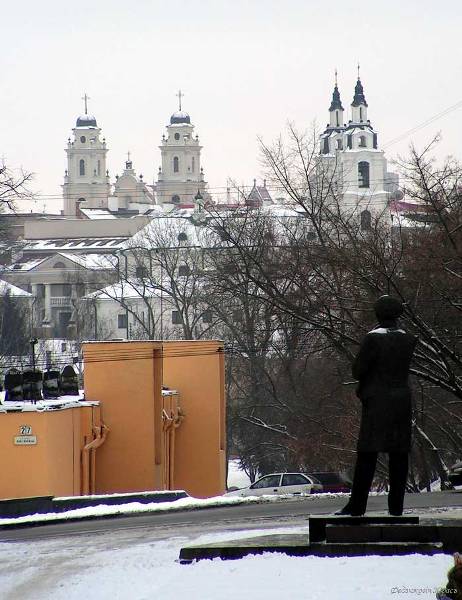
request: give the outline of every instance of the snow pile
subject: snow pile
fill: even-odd
[[[444,555],[427,556],[331,558],[307,557],[290,557],[280,554],[265,554],[261,556],[250,556],[237,561],[205,560],[189,565],[182,565],[177,562],[180,548],[185,545],[206,543],[272,533],[300,532],[300,528],[257,531],[241,531],[237,534],[207,534],[195,539],[180,537],[153,541],[154,531],[139,533],[136,539],[126,539],[127,532],[116,532],[90,537],[84,536],[0,545],[0,589],[5,600],[11,600],[23,597],[33,600],[80,600],[89,596],[101,600],[177,600],[181,598],[189,600],[234,600],[239,597],[257,600],[301,599],[318,600],[385,600],[391,598],[435,598],[435,589],[445,584],[447,571],[451,565],[452,558]]]
[[[206,508],[231,505],[281,501],[281,496],[239,497],[228,497],[219,496],[203,499],[199,499],[191,497],[183,498],[169,502],[153,503],[147,503],[133,502],[117,505],[100,505],[70,510],[58,513],[38,513],[21,517],[11,518],[0,518],[0,525],[23,524],[45,521],[53,521],[65,519],[91,518],[122,514],[145,513]]]

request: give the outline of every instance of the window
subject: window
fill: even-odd
[[[203,323],[212,323],[212,312],[209,310],[207,310],[203,312],[202,319]]]
[[[80,138],[80,142],[83,143],[87,142],[86,141],[86,137],[85,136],[81,136]]]
[[[174,137],[176,141],[177,139],[177,142],[180,138],[180,134],[179,133],[175,133]]]
[[[280,475],[272,475],[264,477],[256,482],[249,487],[252,489],[257,489],[273,487],[279,487],[280,481]]]
[[[329,152],[329,142],[328,138],[324,138],[323,143],[323,152],[324,154],[328,154]]]
[[[85,163],[84,159],[80,159],[79,164],[79,172],[80,176],[84,176],[85,174]]]
[[[180,232],[177,238],[179,242],[186,242],[188,238],[187,239],[187,234],[183,232]]]
[[[359,147],[367,147],[366,137],[362,135],[359,139]]]
[[[190,275],[190,269],[188,265],[180,265],[178,269],[178,276],[186,276]]]
[[[343,144],[342,139],[337,139],[337,149],[339,150],[343,150]]]
[[[101,162],[102,161],[98,160],[97,165],[97,173],[99,177],[101,174]]]
[[[339,124],[339,114],[337,109],[336,111],[336,125],[338,128]]]
[[[179,159],[176,155],[173,159],[173,169],[174,173],[178,173],[179,171]]]
[[[371,214],[368,210],[364,210],[366,211],[361,212],[360,219],[361,217],[360,226],[362,231],[367,231],[371,230]]]
[[[369,162],[362,161],[358,163],[358,188],[369,188]]]
[[[362,107],[360,107],[360,121],[364,120],[363,119],[363,116]]]
[[[50,287],[50,296],[53,297],[71,297],[72,291],[72,286],[69,284],[51,284]]]
[[[183,323],[180,311],[174,310],[172,312],[172,324],[177,325],[179,325]]]
[[[304,485],[306,485],[310,483],[303,475],[299,474],[285,474],[283,475],[282,484],[283,486]]]
[[[62,342],[61,345],[61,352],[63,353],[67,351],[67,343]]]
[[[352,134],[348,134],[347,137],[347,147],[350,149],[352,149]]]
[[[195,159],[196,158],[192,157],[192,164],[191,169],[194,174],[195,168]]]
[[[172,203],[177,204],[181,203],[180,202],[180,197],[177,195],[173,195],[171,199]]]
[[[143,266],[137,266],[135,271],[137,279],[138,278],[146,278],[148,275],[148,271],[147,267]]]
[[[126,329],[127,327],[128,320],[127,319],[127,314],[119,314],[118,317],[118,328],[121,329]]]
[[[62,262],[56,262],[53,266],[53,268],[57,269],[61,269],[65,268],[65,264]]]

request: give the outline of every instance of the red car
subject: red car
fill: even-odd
[[[338,493],[342,492],[349,493],[351,490],[351,483],[345,475],[341,473],[335,472],[313,472],[308,475],[315,477],[322,484],[323,488],[323,493],[329,492],[332,493]]]

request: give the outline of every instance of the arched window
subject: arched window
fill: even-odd
[[[101,162],[102,161],[98,160],[97,167],[97,173],[99,177],[101,174]]]
[[[61,269],[65,268],[65,264],[62,262],[56,262],[53,266],[53,268],[57,269]]]
[[[337,149],[339,150],[343,150],[343,144],[342,139],[337,139]]]
[[[363,116],[362,107],[360,107],[360,121],[364,120],[363,119]]]
[[[364,210],[363,212],[362,210],[360,217],[361,217],[360,226],[362,231],[367,231],[371,230],[371,225],[372,227],[371,220],[371,214],[368,210]]]
[[[85,174],[85,163],[84,159],[80,159],[79,164],[79,172],[80,176],[84,176]]]
[[[367,144],[366,137],[362,135],[359,139],[359,147],[367,147]]]
[[[179,242],[183,242],[187,241],[187,234],[184,232],[180,232],[177,238]]]
[[[173,195],[171,199],[171,202],[175,204],[179,204],[180,202],[180,197],[177,195]]]
[[[358,188],[369,188],[369,163],[365,161],[358,162]]]
[[[178,173],[179,171],[179,159],[176,155],[173,159],[173,169],[174,173]]]
[[[192,160],[192,165],[191,169],[194,174],[195,168],[195,158],[193,155]]]

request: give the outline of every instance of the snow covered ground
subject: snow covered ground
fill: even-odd
[[[0,543],[0,595],[3,600],[16,600],[21,597],[30,600],[79,600],[90,597],[100,600],[233,600],[240,598],[255,600],[285,599],[290,600],[377,600],[399,598],[434,598],[436,588],[445,584],[447,571],[451,565],[451,557],[440,555],[432,556],[330,558],[308,557],[290,557],[280,554],[269,554],[232,561],[202,561],[189,565],[182,565],[176,562],[182,545],[279,532],[303,532],[303,527],[221,534],[206,534],[194,538],[180,537],[152,540],[148,532],[141,532],[136,540],[108,534],[30,542]]]

